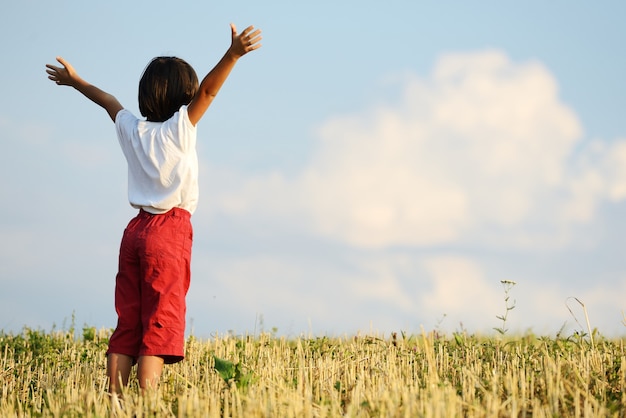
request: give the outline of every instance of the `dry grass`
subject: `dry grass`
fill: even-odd
[[[558,338],[538,338],[531,335],[495,338],[456,334],[448,338],[432,333],[410,336],[362,336],[339,338],[279,338],[269,334],[255,336],[217,336],[204,342],[191,337],[187,343],[187,359],[181,363],[166,367],[158,392],[141,397],[135,386],[129,387],[119,408],[112,404],[105,391],[105,354],[108,332],[86,329],[82,338],[76,340],[71,332],[41,332],[27,329],[20,335],[0,334],[0,416],[108,416],[114,413],[118,416],[245,417],[484,417],[626,416],[626,356],[622,340],[596,338],[594,347],[582,337]],[[221,373],[216,370],[214,356],[226,361],[220,364]]]

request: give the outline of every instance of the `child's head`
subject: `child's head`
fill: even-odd
[[[170,118],[183,105],[189,104],[195,95],[198,88],[198,80],[194,69],[185,61],[176,57],[156,57],[146,67],[139,83],[138,99],[140,113],[149,121],[162,122]]]

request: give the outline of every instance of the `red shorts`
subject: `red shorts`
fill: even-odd
[[[146,355],[163,357],[166,364],[181,361],[184,357],[184,340],[186,307],[185,299],[190,283],[190,263],[193,231],[190,220],[190,213],[183,209],[175,208],[164,214],[154,215],[142,210],[136,217],[131,220],[124,232],[120,249],[118,273],[116,277],[115,296],[115,306],[118,317],[117,326],[110,339],[107,354],[112,353],[127,355],[136,358]]]

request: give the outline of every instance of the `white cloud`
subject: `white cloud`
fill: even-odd
[[[466,322],[462,316],[468,316],[473,323],[485,321],[476,321],[477,317],[484,319],[498,311],[495,305],[502,299],[501,294],[496,291],[494,286],[488,284],[484,272],[477,263],[467,258],[446,256],[428,258],[424,263],[425,267],[428,272],[432,289],[424,293],[420,303],[429,314],[437,316],[443,314],[458,318],[461,322]]]
[[[218,200],[222,210],[235,216],[264,216],[360,247],[381,247],[397,245],[419,246],[466,242],[482,242],[490,245],[534,248],[566,245],[571,238],[571,228],[592,218],[600,201],[604,199],[623,199],[626,195],[626,141],[604,144],[597,139],[581,150],[582,129],[576,115],[559,99],[557,81],[540,62],[515,63],[499,51],[442,55],[429,78],[409,77],[403,86],[404,96],[399,103],[381,105],[358,114],[339,116],[324,123],[319,130],[319,143],[308,165],[293,179],[278,172],[246,179],[220,195]]]
[[[455,331],[467,330],[471,333],[495,333],[494,328],[503,327],[515,335],[529,331],[542,335],[555,335],[560,330],[567,336],[576,330],[586,332],[584,318],[580,307],[566,298],[574,295],[587,305],[592,327],[598,326],[603,334],[616,335],[620,332],[620,307],[626,284],[625,280],[607,287],[611,279],[599,280],[574,288],[570,284],[548,274],[541,279],[513,271],[517,284],[510,289],[507,303],[501,280],[508,279],[486,259],[456,254],[438,254],[416,255],[411,252],[396,254],[380,251],[341,257],[341,264],[335,264],[327,254],[313,254],[302,259],[290,257],[279,251],[280,255],[269,252],[196,260],[193,283],[189,296],[190,313],[197,331],[206,332],[217,320],[237,331],[259,329],[260,318],[264,319],[266,329],[276,327],[283,333],[310,331],[315,334],[326,333],[394,331],[418,332],[422,326],[449,334]],[[512,307],[504,324],[496,317],[506,313],[506,303]],[[576,319],[568,312],[568,305],[574,312]],[[221,318],[214,318],[215,312],[219,312]]]
[[[396,257],[385,255],[386,256],[355,260],[355,263],[359,266],[361,273],[359,277],[353,277],[348,284],[349,294],[353,297],[364,302],[371,301],[388,305],[397,308],[403,312],[410,314],[419,312],[420,307],[415,293],[408,289],[405,283],[401,280],[402,272],[407,266],[412,272],[414,268],[406,257]]]
[[[420,301],[423,316],[427,318],[440,318],[446,316],[441,326],[442,331],[450,332],[464,328],[474,332],[494,332],[495,328],[506,328],[512,335],[530,331],[540,335],[555,335],[560,331],[566,336],[575,331],[588,333],[583,309],[574,298],[585,304],[592,328],[599,327],[600,332],[606,335],[617,335],[624,330],[620,323],[620,314],[623,304],[623,296],[626,292],[626,279],[616,281],[607,277],[573,287],[569,282],[547,275],[540,281],[535,277],[519,277],[506,295],[500,281],[507,277],[494,277],[479,259],[462,256],[435,256],[424,259],[423,263],[429,274],[430,289],[423,292]],[[506,306],[511,307],[505,324],[497,317],[506,314]]]
[[[206,329],[206,324],[197,321],[204,315],[198,313],[209,300],[213,311],[219,311],[235,330],[250,329],[255,320],[262,316],[268,327],[277,327],[283,332],[308,330],[316,334],[380,330],[418,329],[419,315],[425,310],[419,305],[418,283],[407,282],[403,276],[416,267],[407,256],[392,256],[381,254],[369,257],[358,255],[351,257],[342,257],[339,265],[334,263],[330,255],[317,253],[294,257],[288,255],[283,251],[280,255],[262,251],[255,254],[199,260],[194,261],[194,279],[189,297],[190,314],[197,325]],[[226,295],[230,295],[228,300],[223,299]]]
[[[243,294],[238,310],[250,319],[261,312],[273,324],[271,318],[303,324],[305,316],[313,321],[313,327],[331,332],[335,329],[367,330],[367,322],[386,330],[429,328],[442,321],[442,331],[454,331],[460,326],[487,332],[502,325],[496,317],[505,311],[501,273],[514,275],[518,285],[511,291],[517,307],[510,312],[507,327],[514,332],[556,333],[562,325],[575,326],[564,302],[570,291],[562,276],[568,269],[542,273],[539,266],[521,272],[515,262],[527,264],[529,251],[540,255],[544,249],[561,250],[588,245],[594,234],[580,234],[586,225],[593,225],[602,202],[623,200],[626,196],[626,140],[586,140],[577,115],[559,98],[557,81],[539,62],[515,63],[498,51],[464,54],[451,54],[441,57],[429,78],[411,75],[401,83],[403,98],[396,103],[386,103],[326,121],[317,130],[318,141],[308,163],[294,175],[277,171],[251,176],[217,167],[203,167],[203,185],[209,189],[210,202],[201,206],[199,219],[227,219],[247,234],[259,236],[296,236],[337,245],[339,265],[328,261],[332,250],[317,248],[298,260],[279,249],[258,249],[251,255],[215,263],[206,273],[232,294]],[[603,283],[615,281],[613,277],[578,290],[606,325],[621,302],[602,290]],[[490,259],[503,250],[511,258],[499,264]],[[489,249],[486,254],[468,253],[461,248]]]
[[[239,254],[235,257],[213,257],[194,261],[194,277],[189,297],[189,305],[193,307],[213,298],[213,310],[218,309],[225,317],[232,318],[232,329],[249,329],[256,317],[265,316],[268,326],[277,326],[284,330],[295,325],[296,330],[305,330],[309,319],[331,325],[344,313],[349,312],[356,300],[344,298],[347,293],[346,285],[349,281],[344,271],[342,275],[326,263],[306,266],[306,262],[285,256],[279,257],[261,252],[253,254]]]

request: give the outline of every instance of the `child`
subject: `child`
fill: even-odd
[[[196,126],[213,100],[240,57],[260,47],[261,31],[250,26],[238,35],[235,25],[231,24],[231,44],[224,56],[199,84],[194,68],[181,59],[173,57],[156,57],[146,67],[139,84],[139,108],[146,121],[138,119],[122,106],[115,97],[84,81],[69,63],[59,56],[57,60],[62,66],[46,65],[49,79],[59,85],[72,86],[89,99],[105,109],[115,125],[119,141],[128,164],[128,194],[130,204],[139,210],[139,214],[131,220],[124,232],[120,248],[119,265],[115,289],[115,304],[118,320],[107,351],[107,372],[110,394],[120,394],[122,387],[127,385],[132,366],[137,363],[137,375],[141,389],[156,388],[164,364],[176,363],[184,358],[185,298],[189,286],[192,233],[190,217],[196,208],[198,195],[198,166],[196,148]]]

